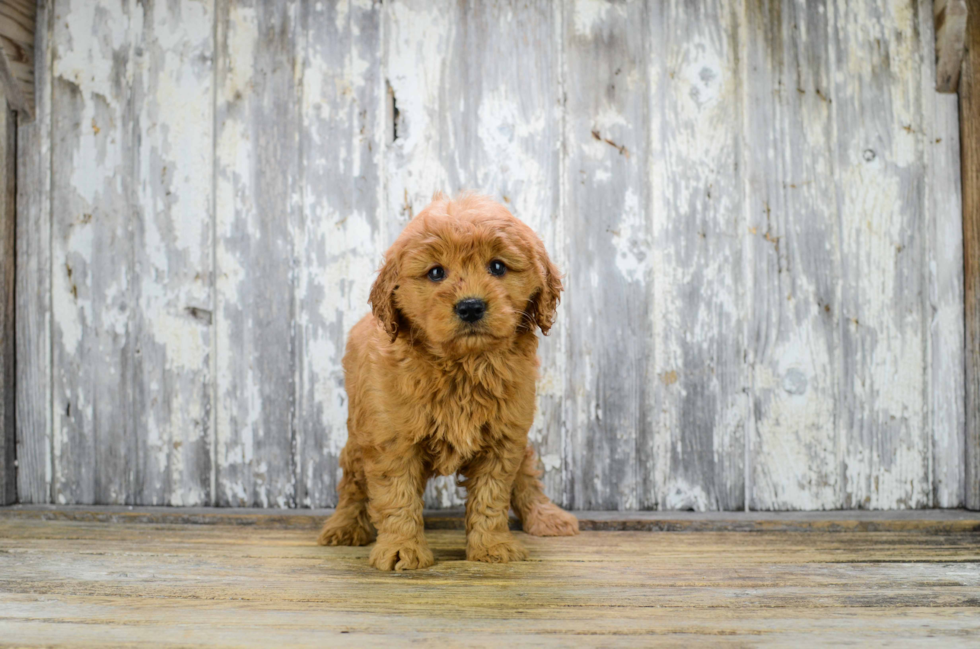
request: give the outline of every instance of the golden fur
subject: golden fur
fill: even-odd
[[[351,329],[343,362],[349,400],[348,441],[339,458],[343,472],[336,511],[325,524],[317,542],[323,545],[366,545],[378,534],[369,562],[381,570],[425,568],[434,562],[423,533],[423,490],[430,476],[460,474],[466,489],[466,557],[471,560],[498,562],[526,559],[528,553],[508,529],[508,509],[512,506],[527,533],[538,535],[570,535],[578,532],[578,521],[545,497],[527,435],[533,419],[538,361],[536,328],[546,334],[552,325],[562,286],[559,275],[536,234],[499,204],[483,196],[466,195],[452,201],[439,196],[409,223],[390,249],[369,295],[373,311]],[[486,304],[485,317],[474,324],[457,317],[454,305],[466,298],[481,298]],[[508,270],[501,276],[490,274],[490,262],[502,261]],[[446,277],[436,282],[427,275],[435,266],[443,267]]]

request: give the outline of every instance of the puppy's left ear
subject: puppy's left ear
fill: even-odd
[[[533,313],[535,322],[541,330],[542,334],[547,335],[555,320],[557,307],[560,300],[560,294],[563,289],[560,273],[548,256],[543,244],[539,239],[536,246],[537,265],[539,270],[542,286],[541,290],[533,297]]]
[[[368,300],[372,307],[373,314],[377,318],[392,341],[397,338],[398,330],[398,315],[394,300],[394,293],[398,276],[396,264],[393,259],[387,258],[385,263],[380,270],[377,278],[372,286]]]

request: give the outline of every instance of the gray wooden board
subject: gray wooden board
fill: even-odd
[[[133,407],[135,338],[133,328],[134,245],[132,231],[136,196],[134,182],[136,108],[133,84],[133,3],[114,6],[111,11],[101,4],[63,0],[54,3],[52,94],[52,272],[53,476],[52,497],[56,503],[134,503],[138,495],[139,465]]]
[[[216,305],[214,311],[216,355],[216,503],[222,505],[295,506],[294,458],[296,365],[293,324],[297,309],[294,275],[296,270],[296,241],[301,224],[301,139],[299,42],[302,31],[301,3],[224,0],[217,4],[216,175]]]
[[[383,11],[380,4],[349,2],[305,4],[303,8],[302,91],[301,174],[302,225],[296,242],[297,284],[295,335],[296,391],[296,504],[307,508],[335,505],[339,455],[346,438],[347,405],[342,364],[347,330],[368,311],[367,299],[383,246],[381,159],[386,131],[380,63],[380,43]]]
[[[966,423],[965,430],[965,505],[972,509],[980,509],[980,17],[979,12],[971,11],[968,16],[967,33],[967,47],[960,84],[959,105],[962,166],[962,210],[964,275]]]
[[[567,360],[565,421],[569,431],[569,480],[565,486],[568,502],[587,509],[638,508],[638,438],[649,435],[649,419],[645,401],[649,388],[647,362],[649,333],[650,227],[647,178],[647,66],[648,38],[646,30],[629,27],[647,24],[646,5],[636,2],[605,6],[599,13],[566,12],[563,28],[564,124],[563,206],[568,285],[566,302]]]
[[[840,3],[834,9],[833,53],[838,71],[833,99],[837,137],[835,170],[840,218],[842,272],[840,325],[841,329],[841,418],[844,467],[843,506],[878,508],[920,507],[929,504],[929,436],[924,399],[927,379],[924,306],[926,267],[925,260],[924,177],[921,136],[921,60],[914,7],[910,0],[897,3],[874,2]]]
[[[651,60],[650,139],[651,145],[652,239],[647,246],[653,269],[651,308],[653,362],[645,380],[654,395],[648,406],[655,421],[652,435],[641,438],[643,451],[653,459],[642,466],[645,484],[643,506],[664,509],[742,509],[745,502],[745,430],[749,416],[749,375],[744,348],[745,282],[742,243],[745,228],[739,166],[742,143],[738,119],[743,109],[739,95],[738,3],[709,2],[680,4],[651,3],[650,26]]]
[[[6,505],[16,501],[17,479],[16,475],[15,392],[16,359],[15,338],[15,278],[16,256],[15,252],[16,230],[16,147],[17,115],[9,108],[4,92],[0,88],[0,505]]]
[[[834,200],[834,158],[832,113],[833,77],[828,39],[827,2],[800,3],[775,1],[746,6],[745,27],[745,153],[746,229],[738,235],[747,242],[747,266],[752,276],[748,312],[751,318],[747,337],[753,390],[753,432],[748,441],[749,491],[747,498],[750,509],[821,508],[838,507],[842,488],[837,419],[839,410],[838,385],[840,251],[837,206]]]
[[[52,459],[51,454],[51,400],[52,380],[50,324],[51,300],[51,208],[50,204],[51,174],[51,72],[53,14],[48,3],[39,3],[36,19],[35,42],[35,120],[21,124],[18,131],[17,260],[16,314],[17,366],[16,411],[18,474],[18,500],[25,503],[45,503],[51,500]]]
[[[962,193],[960,173],[960,146],[957,96],[933,92],[942,77],[941,62],[934,57],[933,43],[936,39],[929,16],[932,10],[928,2],[919,2],[922,101],[921,144],[926,175],[924,195],[926,263],[928,294],[924,309],[928,328],[926,343],[928,349],[927,404],[929,415],[926,425],[931,437],[931,456],[932,506],[945,508],[963,506],[965,501],[965,379],[964,288],[963,230],[961,220],[951,217],[962,212]]]
[[[543,341],[537,417],[530,437],[541,453],[547,492],[570,508],[810,509],[956,506],[964,502],[961,242],[956,105],[936,95],[930,10],[925,4],[717,0],[709,3],[393,1],[153,3],[58,0],[38,22],[38,120],[20,128],[18,235],[18,485],[24,502],[196,504],[297,507],[332,506],[347,418],[341,360],[347,329],[367,310],[366,297],[384,249],[436,190],[478,189],[493,195],[538,231],[566,276],[566,293],[553,334]],[[463,502],[451,480],[440,480],[426,493],[429,506],[451,507]]]
[[[211,465],[210,430],[211,388],[210,366],[212,310],[212,240],[213,102],[213,6],[208,3],[176,3],[155,2],[142,4],[141,28],[132,30],[136,57],[133,68],[135,151],[133,165],[134,216],[131,232],[134,251],[132,286],[134,342],[132,399],[139,477],[135,502],[176,506],[210,504]]]

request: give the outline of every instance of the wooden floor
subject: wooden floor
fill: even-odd
[[[531,550],[531,561],[503,566],[465,562],[463,532],[447,528],[426,532],[438,562],[431,570],[385,575],[366,566],[369,548],[324,548],[313,545],[314,532],[301,526],[84,522],[5,514],[0,509],[0,645],[60,645],[203,644],[249,646],[357,646],[415,644],[430,646],[619,646],[725,644],[744,646],[812,646],[816,644],[976,646],[980,639],[980,535],[969,521],[954,525],[893,525],[889,531],[810,531],[586,532],[575,538],[541,539],[518,534]]]

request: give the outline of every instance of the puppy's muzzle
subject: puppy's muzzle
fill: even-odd
[[[456,315],[463,321],[471,324],[483,319],[486,309],[486,304],[482,299],[476,298],[466,298],[456,303],[455,308]]]

